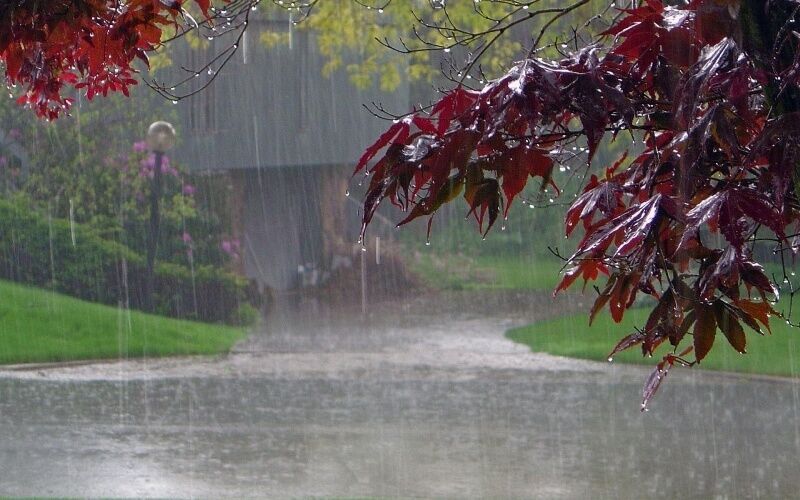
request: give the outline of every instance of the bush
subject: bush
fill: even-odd
[[[143,300],[142,293],[145,276],[145,259],[122,244],[104,239],[90,227],[40,215],[25,202],[0,200],[0,278],[48,288],[82,299],[112,305],[127,305],[138,309]],[[258,290],[244,278],[211,266],[199,266],[194,273],[184,266],[170,263],[158,263],[156,267],[155,301],[157,313],[174,317],[192,318],[204,321],[240,323],[241,315],[237,313],[245,303],[257,308],[262,303]]]

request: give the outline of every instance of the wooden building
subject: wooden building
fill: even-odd
[[[259,40],[260,32],[266,29],[292,29],[288,21],[253,21],[236,54],[207,89],[178,103],[179,121],[175,124],[181,137],[176,155],[194,171],[229,176],[232,186],[234,235],[241,243],[242,271],[262,285],[279,291],[321,282],[330,270],[349,261],[358,230],[358,199],[346,197],[352,168],[363,150],[388,124],[365,111],[363,104],[380,102],[388,109],[402,111],[410,108],[409,86],[405,83],[392,93],[381,92],[376,88],[364,90],[354,87],[344,70],[335,71],[329,78],[322,75],[324,61],[310,32],[293,29],[288,44],[267,48]],[[215,49],[197,50],[184,47],[172,59],[189,61],[187,67],[201,67]],[[200,83],[209,75],[203,74],[197,78]],[[219,47],[229,42],[216,40]]]

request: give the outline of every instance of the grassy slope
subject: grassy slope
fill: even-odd
[[[126,311],[115,308],[83,301],[41,289],[0,281],[0,364],[133,357],[226,353],[234,343],[245,336],[245,329],[178,320],[131,311],[129,315]]]
[[[527,345],[534,351],[572,357],[596,360],[606,360],[609,352],[623,336],[633,332],[633,325],[644,325],[650,310],[645,308],[628,311],[622,323],[616,325],[607,313],[600,315],[589,328],[586,314],[568,316],[507,331],[507,338]],[[735,352],[722,334],[717,332],[713,351],[698,366],[705,369],[788,376],[795,376],[800,369],[800,358],[797,354],[800,346],[800,329],[790,327],[776,317],[770,323],[773,334],[762,337],[745,327],[747,338],[747,355]],[[655,364],[656,359],[644,359],[637,347],[614,356],[614,362]],[[656,353],[667,353],[667,346],[662,346]]]
[[[471,290],[502,289],[516,289],[552,291],[560,280],[559,271],[562,265],[556,261],[530,256],[480,256],[473,258],[452,255],[440,257],[433,253],[420,254],[412,265],[412,269],[430,286],[442,289]]]

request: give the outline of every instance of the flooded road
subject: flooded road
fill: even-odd
[[[263,328],[226,357],[108,363],[40,370],[3,370],[0,376],[0,493],[8,495],[222,497],[367,496],[589,498],[791,498],[800,488],[800,383],[676,369],[647,414],[638,412],[639,394],[647,370],[634,367],[575,361],[534,353],[503,338],[505,328],[579,306],[577,297],[555,306],[543,295],[496,294],[414,298],[376,307],[368,319],[354,312],[336,314],[312,299],[277,309]]]

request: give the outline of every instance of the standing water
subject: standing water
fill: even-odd
[[[578,306],[566,299],[554,305],[541,294],[503,293],[437,294],[373,305],[371,317],[360,319],[360,304],[334,308],[314,299],[280,298],[265,325],[225,357],[101,363],[61,368],[16,368],[3,370],[0,383],[2,490],[9,495],[166,496],[418,496],[571,498],[708,497],[791,497],[800,485],[796,465],[800,439],[796,424],[798,383],[780,379],[753,379],[696,371],[676,372],[651,413],[637,412],[639,390],[646,370],[635,367],[569,360],[532,352],[503,338],[503,328]],[[465,303],[480,305],[465,311]]]

